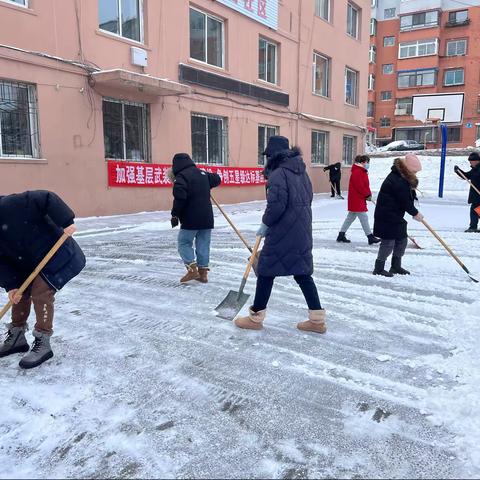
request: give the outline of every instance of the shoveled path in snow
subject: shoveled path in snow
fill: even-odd
[[[316,196],[314,209],[315,277],[328,318],[329,332],[324,336],[300,333],[294,326],[307,315],[303,299],[293,279],[277,279],[263,332],[238,331],[230,322],[216,318],[213,310],[231,288],[237,290],[248,252],[220,217],[213,237],[211,283],[180,286],[177,279],[183,274],[176,252],[176,232],[171,230],[166,212],[80,221],[79,240],[89,259],[86,271],[58,296],[54,360],[34,371],[20,371],[17,356],[2,359],[2,421],[0,425],[0,477],[288,477],[399,477],[450,478],[463,476],[468,465],[454,444],[456,434],[437,423],[421,409],[433,390],[454,388],[458,380],[435,367],[436,359],[447,359],[456,345],[441,326],[473,301],[474,289],[464,274],[419,225],[413,232],[425,250],[408,250],[405,263],[415,275],[385,279],[371,276],[376,248],[367,246],[358,226],[351,228],[352,245],[339,245],[333,241],[345,210],[345,203]],[[435,219],[450,211],[439,232],[455,245],[469,267],[480,272],[480,265],[473,253],[476,238],[465,236],[450,220],[466,213],[463,205],[452,204],[439,210],[435,202],[426,203],[423,210]],[[252,242],[265,203],[255,202],[227,208]],[[254,292],[253,276],[246,291]]]

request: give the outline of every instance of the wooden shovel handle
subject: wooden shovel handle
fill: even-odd
[[[241,282],[238,294],[238,298],[240,298],[241,294],[242,294],[248,278],[251,268],[252,268],[253,262],[256,257],[262,238],[261,236],[257,236],[256,241],[254,245],[252,253],[247,264],[247,266]]]
[[[459,170],[458,173],[462,178],[466,180],[475,191],[480,195],[480,190],[472,183],[470,179],[467,178],[461,170]]]
[[[17,292],[18,295],[22,295],[32,282],[38,275],[45,266],[59,249],[69,236],[68,234],[64,233],[63,234],[47,254],[21,286]],[[12,306],[12,302],[10,300],[3,308],[0,312],[0,319],[5,315]]]

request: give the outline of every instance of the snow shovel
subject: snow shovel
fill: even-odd
[[[455,254],[451,249],[445,242],[427,222],[423,219],[422,222],[425,226],[435,237],[442,245],[447,251],[461,267],[467,274],[472,281],[479,284],[478,280],[473,277],[470,273],[468,269],[463,263]]]
[[[458,171],[459,175],[468,182],[473,189],[480,195],[480,190],[472,183],[470,179],[469,179],[464,175],[462,171]],[[480,218],[480,206],[477,207],[473,209],[475,210],[475,211]]]
[[[252,266],[253,260],[256,256],[262,237],[258,235],[255,244],[240,285],[239,291],[230,290],[225,298],[215,309],[218,317],[228,320],[233,320],[235,317],[245,304],[249,297],[249,295],[243,292],[247,280]]]
[[[64,233],[35,269],[32,273],[25,281],[18,290],[17,295],[22,295],[32,282],[38,275],[45,266],[59,249],[69,236],[68,234]],[[0,312],[0,319],[5,315],[12,306],[12,302],[10,300],[3,308]]]

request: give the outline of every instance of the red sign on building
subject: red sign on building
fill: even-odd
[[[111,160],[107,162],[108,174],[108,187],[164,187],[173,186],[167,175],[167,172],[171,165],[156,164],[148,164],[133,162],[115,161]],[[201,169],[209,172],[216,173],[221,177],[222,182],[222,186],[252,186],[265,184],[265,179],[262,174],[263,168],[226,167],[209,165],[196,165]]]

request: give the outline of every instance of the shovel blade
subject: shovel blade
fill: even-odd
[[[230,290],[225,298],[215,309],[218,317],[228,320],[233,320],[238,313],[243,307],[247,301],[249,297],[249,295],[242,292],[241,294],[237,291]]]

